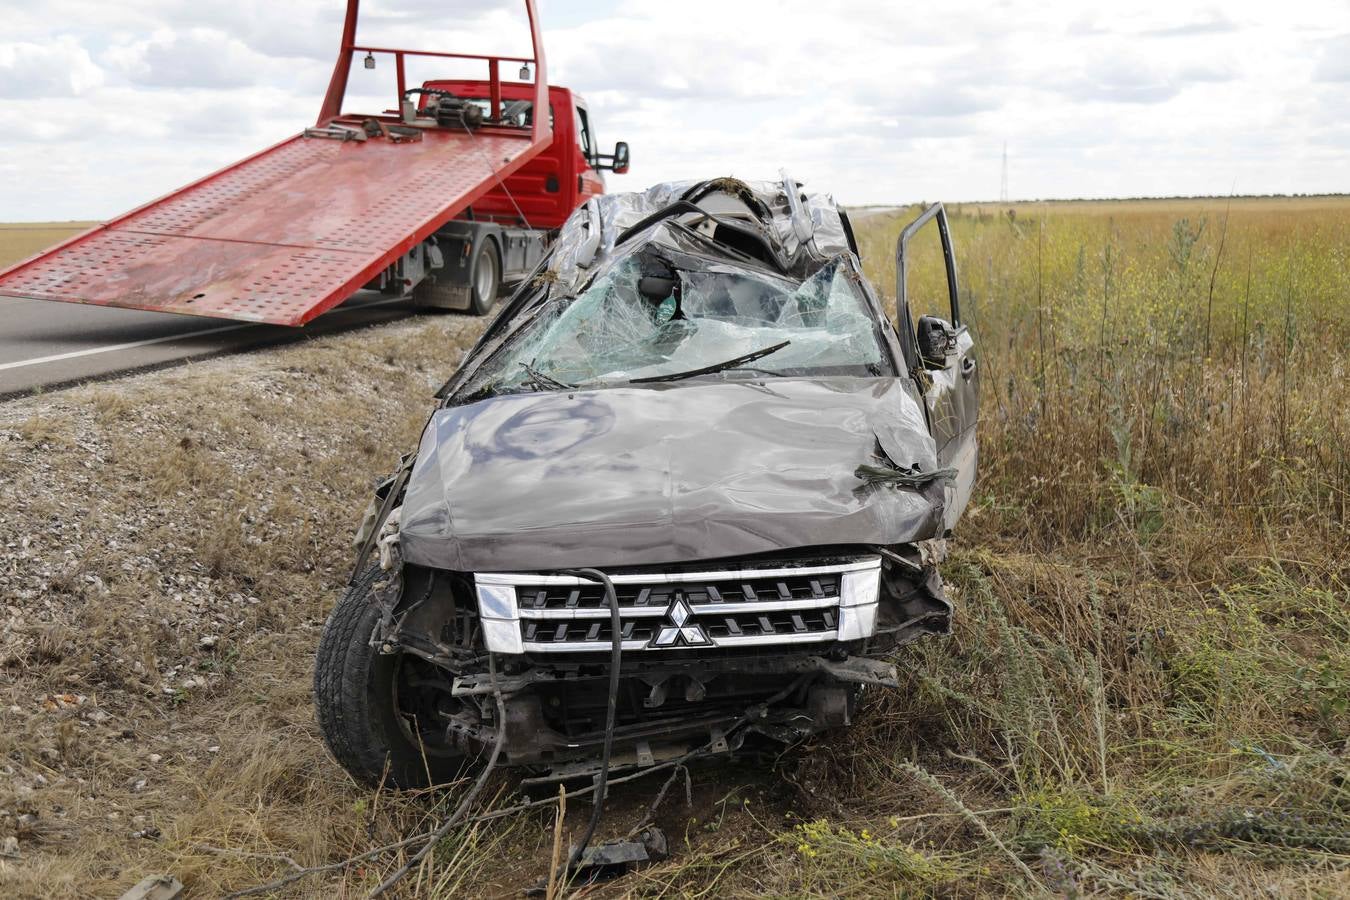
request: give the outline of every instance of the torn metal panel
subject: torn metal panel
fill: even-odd
[[[120,896],[120,900],[177,900],[183,895],[183,885],[177,878],[171,875],[152,875],[145,878]]]
[[[812,655],[763,657],[726,659],[718,667],[719,672],[757,674],[826,674],[842,682],[898,687],[897,669],[893,664],[862,657],[834,660]],[[531,668],[518,675],[499,678],[497,685],[506,696],[541,685],[603,680],[606,675],[593,669],[579,667]],[[691,672],[707,670],[707,663],[687,661],[670,663],[644,661],[633,667],[633,672],[647,684],[663,684],[670,676],[688,676]],[[484,674],[467,674],[455,678],[452,692],[455,697],[486,696],[493,692],[489,681]]]
[[[911,450],[907,462],[932,471],[937,461],[918,406],[898,380],[839,377],[810,380],[786,379],[752,383],[701,383],[572,392],[552,391],[508,395],[437,411],[426,429],[405,495],[401,527],[402,551],[408,563],[460,571],[546,569],[582,565],[607,567],[750,555],[783,548],[852,543],[902,543],[940,536],[943,490],[866,487],[854,474],[858,465],[875,459],[878,430],[892,435]]]
[[[791,258],[801,246],[793,220],[792,202],[785,189],[786,182],[745,182],[727,178],[701,182],[689,181],[658,184],[642,192],[608,194],[595,198],[573,214],[561,231],[550,271],[556,275],[554,294],[576,291],[587,274],[576,262],[578,251],[588,264],[593,255],[588,252],[593,235],[588,227],[593,209],[603,226],[597,254],[602,258],[613,257],[619,237],[655,213],[683,200],[697,204],[713,193],[718,198],[706,207],[729,219],[760,224]],[[816,252],[826,257],[850,252],[844,227],[833,199],[827,194],[802,192],[796,201],[801,215],[810,220],[810,234]],[[627,235],[625,243],[638,244],[649,242],[662,225],[658,221],[637,234]],[[758,212],[768,212],[768,223],[759,223]]]

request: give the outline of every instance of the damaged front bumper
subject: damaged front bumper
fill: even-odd
[[[701,746],[733,753],[752,735],[787,743],[849,723],[862,686],[898,687],[890,652],[926,633],[946,633],[952,615],[929,547],[911,544],[882,548],[840,548],[827,552],[709,564],[616,570],[610,573],[618,605],[622,662],[612,768],[640,767],[678,758]],[[591,772],[604,740],[613,621],[603,585],[572,575],[553,573],[446,573],[407,565],[401,600],[384,617],[389,626],[377,638],[383,653],[411,653],[434,665],[453,704],[446,708],[445,727],[458,745],[488,747],[504,728],[502,755],[509,764],[544,768],[554,778]],[[491,678],[483,665],[484,651],[495,655],[498,672]],[[500,690],[504,716],[494,702]]]
[[[817,732],[850,724],[859,692],[864,685],[899,686],[894,664],[859,657],[838,659],[791,653],[780,658],[752,658],[655,662],[645,659],[623,665],[611,771],[646,767],[685,757],[703,747],[713,754],[734,754],[752,737],[767,738],[776,743],[793,743]],[[542,769],[545,780],[594,774],[605,735],[601,725],[608,675],[601,667],[581,665],[558,668],[535,666],[513,675],[499,676],[495,687],[487,676],[467,675],[454,679],[454,696],[488,705],[497,688],[504,694],[503,754],[509,763]],[[483,732],[466,731],[460,736],[481,742],[495,732],[496,723]]]

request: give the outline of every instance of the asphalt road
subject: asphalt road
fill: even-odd
[[[410,303],[370,292],[363,292],[302,328],[242,323],[228,320],[67,303],[0,297],[0,399],[88,380],[101,379],[139,370],[314,336],[405,317],[413,313]]]

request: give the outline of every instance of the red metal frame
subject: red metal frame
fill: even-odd
[[[588,162],[579,145],[576,110],[585,102],[567,88],[552,84],[549,88],[549,106],[554,111],[552,137],[549,146],[504,180],[504,187],[496,186],[471,206],[472,219],[517,225],[523,217],[530,228],[553,229],[562,225],[578,205],[605,189],[603,178]],[[481,101],[490,99],[489,85],[481,80],[465,79],[428,79],[423,87],[447,90],[457,96]],[[502,87],[502,104],[533,99],[533,85],[507,81]]]
[[[486,125],[474,133],[430,128],[421,143],[397,145],[378,139],[360,145],[295,136],[1,271],[0,294],[300,325],[346,298],[545,149],[552,139],[547,116],[535,116],[528,138],[520,129]],[[349,0],[341,48],[319,122],[326,124],[339,116],[352,60],[357,52],[373,52],[355,43],[359,0]],[[537,108],[547,108],[546,69],[534,0],[525,0],[534,51],[532,62],[536,68],[534,93]],[[400,77],[404,54],[487,60],[494,93],[500,94],[499,57],[383,49],[394,54]]]
[[[536,109],[546,109],[548,90],[546,64],[540,27],[534,0],[524,0],[531,34],[533,57],[499,56],[380,47],[358,44],[356,40],[360,0],[348,0],[341,45],[333,73],[317,122],[321,127],[341,116],[350,70],[357,53],[394,55],[399,101],[407,89],[405,77],[405,56],[417,56],[485,61],[488,65],[488,81],[490,85],[491,119],[499,117],[501,96],[500,62],[533,64],[536,69],[534,80],[535,91],[534,104]],[[533,123],[532,142],[537,143],[548,136],[548,122],[536,116]]]

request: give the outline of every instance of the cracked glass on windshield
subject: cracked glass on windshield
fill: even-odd
[[[551,305],[481,368],[471,393],[495,393],[614,382],[680,373],[722,363],[788,341],[788,345],[744,367],[753,374],[814,375],[868,375],[887,370],[877,329],[854,276],[842,257],[829,262],[803,284],[726,264],[712,263],[695,270],[679,270],[637,253],[618,263],[575,299]]]

